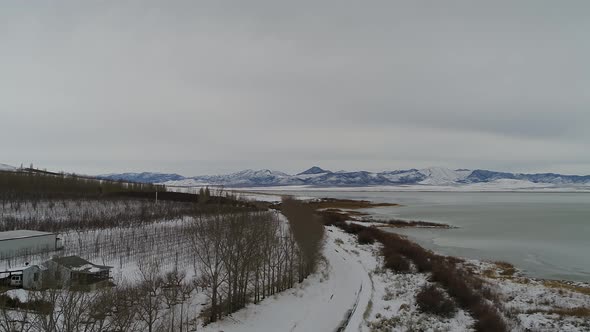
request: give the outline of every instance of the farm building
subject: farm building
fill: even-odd
[[[31,254],[48,251],[53,251],[62,248],[62,243],[60,238],[58,238],[57,234],[46,232],[27,230],[16,230],[10,231],[0,232],[0,259],[4,259],[27,254]]]
[[[28,265],[9,269],[4,271],[0,271],[0,284],[13,287],[21,287],[25,289],[36,289],[70,287],[87,287],[90,289],[95,289],[109,283],[110,277],[110,271],[113,267],[97,265],[90,262],[77,256],[68,256],[66,257],[55,257],[38,265]]]
[[[110,277],[110,270],[113,268],[109,266],[103,266],[94,264],[78,256],[69,256],[65,257],[55,257],[41,264],[44,270],[42,274],[44,287],[80,286],[87,286],[91,288],[99,287],[109,281]]]

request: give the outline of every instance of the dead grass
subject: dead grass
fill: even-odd
[[[582,317],[580,318],[586,317],[590,317],[590,308],[580,307],[576,307],[578,308],[567,308],[555,309],[548,311],[553,314],[557,314],[561,316],[569,316]]]
[[[344,210],[332,208],[328,209],[322,210],[328,212],[340,213],[349,215],[354,216],[365,216],[369,214],[363,212],[351,210]]]
[[[484,270],[479,273],[484,277],[492,279],[509,279],[515,282],[521,283],[519,278],[516,278],[516,274],[517,270],[512,264],[504,261],[497,261],[492,263],[495,266]]]
[[[422,221],[408,220],[410,221],[395,219],[380,221],[374,220],[369,220],[367,221],[381,222],[386,224],[380,227],[404,228],[439,228],[448,229],[452,228],[450,225],[446,224],[430,222]]]
[[[457,311],[457,307],[453,301],[447,297],[441,289],[435,285],[424,285],[416,296],[416,302],[420,311],[437,315],[443,317],[450,318],[454,316]]]
[[[376,240],[374,235],[373,234],[370,230],[363,230],[359,232],[357,236],[359,245],[360,244],[373,244],[375,241]]]
[[[499,268],[500,272],[499,274],[503,277],[512,277],[517,271],[515,267],[510,263],[502,261],[497,261],[493,263]]]
[[[346,221],[354,219],[352,216],[340,210],[334,209],[329,209],[331,210],[316,211],[316,214],[323,218],[324,225],[333,225],[339,223],[345,223]]]
[[[494,279],[498,278],[497,270],[495,269],[486,269],[481,273],[484,277]]]
[[[539,309],[526,310],[526,314],[533,314],[537,313],[548,314],[550,315],[555,314],[561,316],[569,316],[574,317],[585,318],[590,317],[590,308],[580,307],[574,308],[556,308],[547,310]]]
[[[318,210],[315,212],[322,217],[325,225],[331,225],[336,222],[354,221],[379,224],[378,227],[403,228],[430,228],[449,229],[454,227],[447,224],[410,220],[409,221],[396,219],[384,220],[376,220],[371,218],[367,218],[368,214],[363,212],[351,210],[344,210],[333,208]]]
[[[571,284],[565,281],[553,280],[543,280],[542,282],[544,286],[550,288],[568,290],[570,291],[579,293],[590,296],[590,287],[585,287]]]
[[[567,281],[557,280],[538,280],[520,276],[518,277],[510,270],[504,270],[505,274],[498,275],[497,270],[493,269],[487,269],[482,272],[481,275],[488,278],[493,279],[499,279],[499,278],[512,280],[510,281],[520,284],[527,285],[534,281],[540,282],[544,287],[555,289],[559,291],[569,291],[585,295],[590,296],[590,287],[576,285],[572,284]]]
[[[400,206],[399,204],[393,203],[374,203],[369,201],[361,200],[334,199],[330,198],[325,198],[316,201],[312,201],[307,203],[313,208],[317,210],[320,209],[362,209],[378,207],[383,207]]]

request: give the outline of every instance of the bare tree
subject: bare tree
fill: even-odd
[[[38,308],[35,312],[35,318],[33,322],[33,327],[36,331],[49,332],[58,332],[58,324],[62,316],[62,312],[57,307],[59,303],[60,294],[61,290],[53,289],[48,289],[48,290],[31,293],[29,301],[34,301],[38,303],[44,303],[43,308]]]
[[[141,280],[136,292],[136,300],[137,316],[140,321],[144,323],[148,332],[153,332],[161,318],[164,310],[163,305],[163,294],[162,290],[163,280],[160,273],[160,265],[158,261],[153,260],[148,262],[143,262],[139,264],[139,268]]]
[[[95,300],[95,296],[93,293],[71,290],[62,290],[59,294],[57,305],[61,318],[57,324],[59,331],[68,332],[84,331],[89,329],[94,323],[93,319],[90,318],[90,309]]]
[[[176,262],[173,270],[165,274],[162,287],[164,300],[168,309],[170,312],[170,326],[169,331],[183,330],[183,320],[184,302],[189,298],[193,288],[192,284],[186,280],[186,272],[178,270],[178,256],[176,256]],[[177,330],[176,321],[176,309],[179,304],[181,305],[180,312],[180,320],[179,327]]]
[[[110,293],[112,308],[110,321],[113,331],[139,331],[136,318],[138,310],[136,303],[139,297],[137,295],[137,290],[124,283],[116,287],[118,288]]]
[[[198,216],[191,232],[193,239],[192,244],[194,253],[196,257],[194,262],[195,274],[200,276],[197,284],[208,291],[206,293],[211,302],[209,316],[207,319],[207,323],[215,321],[221,317],[220,304],[220,288],[227,278],[227,274],[224,267],[223,256],[223,248],[224,230],[225,226],[220,215],[215,215],[205,218]]]
[[[199,276],[196,280],[196,285],[202,288],[209,298],[210,304],[204,314],[206,324],[217,320],[222,316],[236,311],[244,307],[251,301],[257,302],[266,297],[291,287],[294,283],[294,271],[300,266],[299,257],[300,250],[297,246],[288,224],[281,221],[275,212],[251,212],[249,213],[229,213],[206,217],[195,217],[195,224],[191,229],[192,247],[195,257],[194,262],[195,274]]]
[[[0,303],[0,331],[21,332],[27,332],[32,331],[33,327],[33,322],[34,317],[30,314],[29,310],[25,309],[8,308],[5,303]]]

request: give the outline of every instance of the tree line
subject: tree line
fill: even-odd
[[[0,188],[2,188],[1,194],[3,199],[33,198],[61,198],[94,197],[109,193],[131,191],[142,192],[149,191],[153,192],[158,191],[166,191],[165,186],[154,184],[104,180],[72,174],[44,172],[30,169],[25,169],[16,171],[0,171]]]
[[[191,232],[193,251],[195,255],[195,274],[200,276],[197,283],[205,292],[209,300],[209,305],[202,318],[207,323],[213,322],[244,307],[249,303],[256,303],[267,297],[292,287],[296,283],[301,281],[316,269],[323,238],[323,226],[317,222],[319,234],[309,237],[315,239],[313,244],[296,232],[304,228],[301,224],[316,223],[311,214],[304,218],[289,218],[287,223],[277,212],[255,212],[220,215],[197,219]]]

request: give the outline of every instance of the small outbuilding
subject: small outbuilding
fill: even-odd
[[[10,231],[0,232],[0,259],[5,259],[17,256],[39,253],[41,252],[54,251],[63,248],[62,242],[58,235],[54,233],[29,230],[14,230]]]
[[[27,289],[41,289],[43,286],[42,280],[43,272],[46,268],[44,266],[32,265],[27,265],[20,267],[16,267],[5,270],[0,272],[0,283],[6,286],[15,287],[21,287]]]
[[[113,267],[94,264],[78,256],[68,256],[64,257],[55,257],[41,264],[45,270],[43,273],[43,283],[45,287],[82,286],[87,286],[91,288],[95,288],[107,283],[110,279],[110,271]]]

